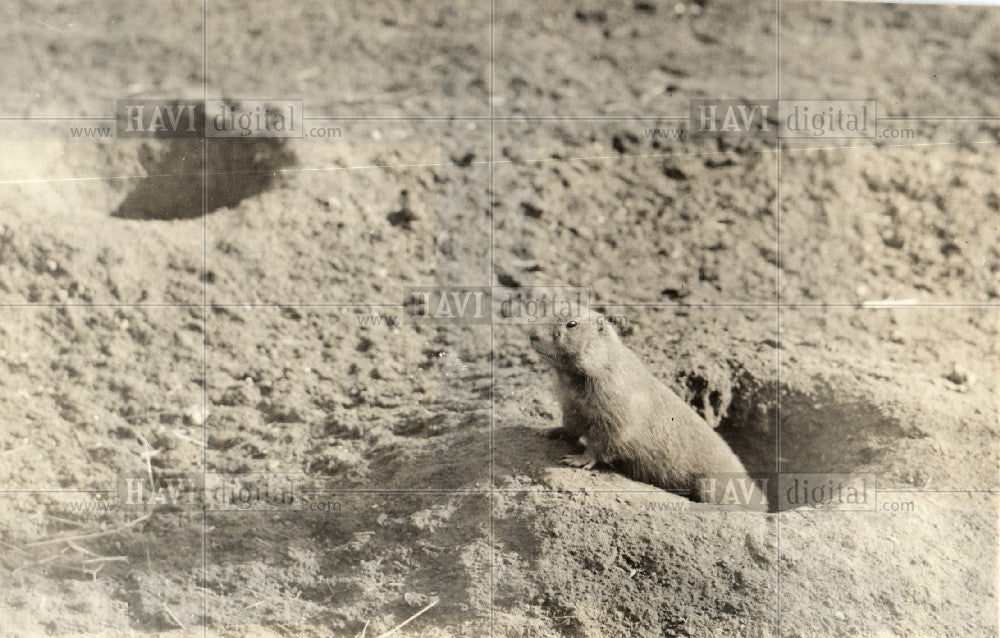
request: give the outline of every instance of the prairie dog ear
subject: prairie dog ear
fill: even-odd
[[[614,326],[603,316],[599,316],[594,320],[596,334],[603,339],[616,339],[615,330]]]
[[[620,341],[618,331],[613,321],[605,319],[600,325],[603,333],[606,337],[616,341]]]

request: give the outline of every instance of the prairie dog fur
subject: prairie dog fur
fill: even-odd
[[[583,454],[564,457],[563,463],[588,469],[599,462],[617,468],[631,478],[669,490],[687,491],[695,501],[719,503],[719,494],[707,489],[701,478],[745,479],[747,486],[752,485],[743,465],[725,442],[697,412],[654,376],[631,350],[622,343],[613,325],[600,318],[536,328],[530,338],[532,346],[557,373],[556,393],[563,412],[562,425],[549,432],[550,436],[576,441],[586,436],[586,449]],[[754,491],[756,499],[762,498],[760,491]]]

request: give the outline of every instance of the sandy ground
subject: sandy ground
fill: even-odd
[[[494,4],[480,2],[280,3],[261,10],[227,2],[191,3],[23,3],[15,5],[2,29],[0,206],[0,630],[5,635],[378,636],[426,609],[394,636],[991,636],[998,632],[998,334],[1000,330],[1000,122],[976,117],[1000,113],[1000,9],[782,2],[780,20],[772,3],[709,2],[674,10],[674,2]],[[400,304],[413,285],[582,286],[651,369],[717,427],[752,473],[851,473],[875,477],[878,501],[864,511],[793,509],[771,514],[712,509],[603,469],[585,472],[558,464],[573,447],[537,435],[560,418],[547,371],[518,325],[415,325]],[[196,98],[207,95],[302,99],[312,127],[338,127],[336,139],[236,142],[73,138],[69,127],[114,124],[63,117],[111,117],[121,96]],[[912,139],[812,142],[654,137],[647,130],[677,127],[695,98],[773,99],[779,86],[783,97],[876,99],[883,116],[956,116],[970,119],[886,120],[914,131]],[[301,476],[305,508],[249,512],[160,507],[149,516],[116,506],[118,476],[205,472]]]

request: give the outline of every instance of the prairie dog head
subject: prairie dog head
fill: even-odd
[[[533,348],[549,363],[558,369],[586,374],[597,371],[612,357],[615,350],[620,347],[620,341],[614,326],[601,317],[587,321],[569,321],[563,324],[536,327],[531,333],[530,340]]]

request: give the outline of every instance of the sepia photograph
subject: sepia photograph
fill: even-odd
[[[808,0],[152,0],[7,0],[0,48],[0,637],[153,638],[887,638],[996,637],[1000,631],[1000,2]]]

